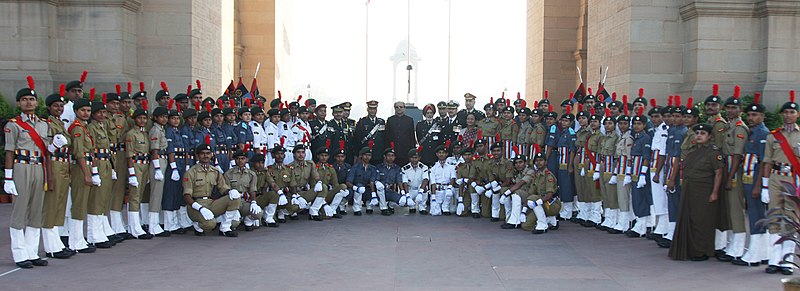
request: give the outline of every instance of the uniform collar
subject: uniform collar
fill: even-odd
[[[782,126],[783,131],[785,131],[789,133],[800,130],[800,126],[797,126],[799,125],[792,123],[794,124],[784,124],[783,128]]]
[[[203,164],[205,163],[200,163],[201,169],[204,171],[208,172],[210,169],[210,165],[207,163]]]
[[[27,122],[33,123],[39,121],[40,119],[34,114],[29,114],[21,113],[20,117],[22,121]]]

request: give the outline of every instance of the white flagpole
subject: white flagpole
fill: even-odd
[[[369,49],[368,44],[369,11],[369,5],[370,1],[368,0],[367,1],[365,5],[365,91],[364,102],[368,101],[368,75],[369,77],[368,70],[368,53]]]

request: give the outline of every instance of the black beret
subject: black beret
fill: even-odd
[[[175,109],[171,109],[173,110],[168,110],[168,115],[169,117],[176,116],[180,117],[181,115],[181,113]]]
[[[162,106],[158,106],[153,110],[152,115],[154,117],[159,116],[168,115],[168,110],[167,108]]]
[[[106,96],[106,102],[116,101],[120,101],[120,95],[119,95],[116,93],[107,93]]]
[[[210,113],[209,113],[211,117],[212,117],[219,114],[220,115],[222,115],[222,109],[218,108],[213,108],[215,109],[212,109]]]
[[[272,99],[274,100],[270,101],[270,107],[272,108],[277,107],[282,103],[280,99]]]
[[[45,100],[45,104],[46,106],[50,106],[55,103],[58,102],[66,103],[65,99],[58,93],[56,93],[49,95]]]
[[[203,151],[207,151],[212,152],[212,149],[210,145],[204,143],[199,145],[195,148],[195,153],[196,155]]]
[[[265,161],[265,157],[264,155],[260,153],[256,153],[250,158],[250,162],[253,163],[263,162]]]
[[[194,109],[188,108],[183,110],[182,115],[184,119],[195,116],[197,116],[197,111]]]
[[[177,102],[178,101],[188,100],[189,98],[188,94],[180,93],[176,95],[175,96],[173,99]]]
[[[80,81],[78,80],[74,80],[69,82],[68,82],[65,87],[66,91],[68,91],[75,88],[80,88],[82,89],[84,84]]]
[[[142,115],[148,116],[148,112],[146,110],[142,109],[135,109],[133,113],[132,118],[135,118]]]
[[[205,119],[210,119],[212,118],[210,113],[206,111],[202,111],[197,115],[198,117],[198,121],[201,121]]]
[[[235,114],[234,109],[229,107],[227,108],[222,109],[221,113],[224,115],[233,114]]]
[[[238,109],[238,115],[240,116],[244,114],[245,113],[251,112],[250,111],[250,109],[246,107],[243,107]]]
[[[84,107],[90,107],[91,109],[91,103],[88,99],[84,98],[77,98],[73,104],[73,110],[76,111],[81,108]]]
[[[271,151],[271,152],[273,155],[279,152],[286,152],[286,150],[283,146],[279,145],[275,145]]]
[[[156,93],[155,100],[159,100],[166,97],[167,98],[171,97],[170,96],[169,92],[164,90],[160,90]]]
[[[267,115],[271,117],[272,116],[278,116],[280,115],[280,111],[277,109],[270,109],[267,111]]]
[[[705,131],[708,133],[712,133],[713,131],[713,126],[709,124],[703,123],[702,123],[695,125],[692,129],[695,131]]]
[[[101,102],[91,102],[91,113],[95,113],[102,110],[106,110],[106,105]]]

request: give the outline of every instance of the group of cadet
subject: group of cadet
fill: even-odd
[[[367,115],[357,121],[349,118],[350,102],[331,106],[333,119],[327,120],[327,106],[312,99],[268,100],[261,96],[222,96],[216,99],[204,95],[200,82],[173,96],[163,81],[151,111],[143,82],[135,93],[130,82],[124,92],[119,84],[114,92],[97,94],[93,88],[84,99],[85,71],[79,80],[60,85],[60,91],[46,97],[47,116],[34,115],[39,96],[32,80],[16,94],[17,105],[22,113],[5,124],[5,192],[15,195],[10,228],[13,258],[20,268],[48,265],[38,254],[41,239],[47,257],[61,259],[110,247],[129,239],[149,239],[191,232],[200,237],[216,230],[219,236],[236,237],[238,228],[248,232],[263,226],[272,227],[303,217],[317,221],[348,215],[348,206],[355,217],[379,211],[389,217],[399,208],[422,215],[454,215],[503,222],[502,229],[522,229],[539,235],[559,228],[559,221],[570,221],[611,233],[652,239],[674,259],[699,261],[715,255],[719,260],[745,266],[757,266],[766,260],[768,273],[793,273],[783,255],[795,251],[791,241],[776,244],[780,229],[755,223],[764,217],[766,207],[782,205],[781,182],[796,183],[800,142],[794,97],[780,108],[786,125],[770,133],[763,124],[765,108],[758,100],[745,109],[737,86],[732,97],[722,100],[715,85],[712,95],[703,102],[709,124],[697,124],[700,115],[691,97],[683,105],[680,96],[670,96],[668,106],[659,106],[641,90],[632,103],[613,94],[577,94],[560,103],[561,114],[554,112],[547,93],[529,109],[524,99],[493,98],[481,111],[474,108],[476,96],[466,93],[462,111],[455,100],[423,106],[423,119],[414,124],[402,102],[394,104],[394,115],[385,120],[376,116],[378,101],[367,101]],[[744,110],[747,124],[740,117]]]

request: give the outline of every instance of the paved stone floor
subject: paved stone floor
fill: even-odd
[[[762,267],[747,268],[711,260],[703,262],[678,262],[668,259],[666,249],[658,248],[652,241],[610,234],[564,222],[560,230],[537,236],[521,230],[501,230],[498,223],[469,218],[408,215],[400,213],[390,217],[377,215],[357,217],[349,215],[340,220],[319,222],[307,221],[290,221],[278,228],[262,228],[233,239],[215,236],[199,237],[190,234],[146,241],[126,241],[110,249],[91,254],[79,254],[67,260],[50,260],[50,266],[17,271],[10,257],[8,231],[0,233],[0,290],[36,290],[57,288],[67,290],[139,289],[144,290],[200,289],[233,290],[544,290],[579,290],[583,288],[594,290],[778,290],[782,276],[765,274]],[[9,217],[11,205],[1,204],[0,217]],[[0,227],[7,229],[7,219],[1,219]]]

